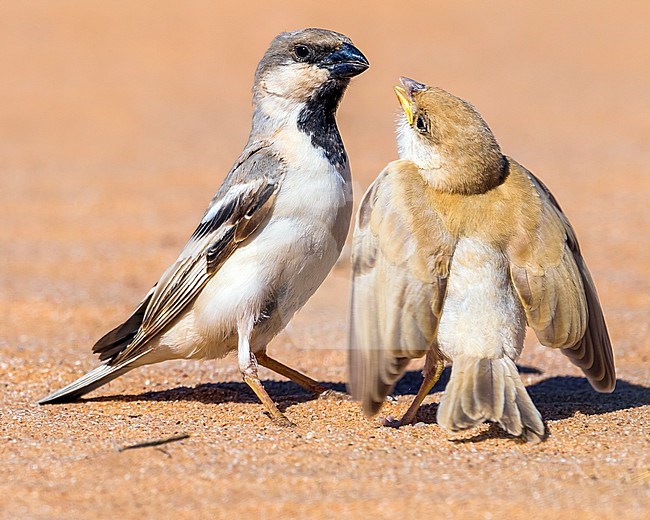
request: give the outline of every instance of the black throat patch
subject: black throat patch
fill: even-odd
[[[327,81],[318,89],[299,114],[297,124],[298,129],[310,136],[312,145],[322,149],[329,162],[339,170],[343,169],[348,160],[336,122],[336,111],[349,81],[336,79]]]

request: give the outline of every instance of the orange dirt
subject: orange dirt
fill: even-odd
[[[261,517],[412,517],[426,513],[445,518],[643,518],[650,509],[650,327],[650,163],[648,2],[433,2],[275,2],[256,6],[195,1],[95,1],[5,2],[0,19],[0,232],[0,379],[1,383],[0,484],[2,518],[80,518],[113,517],[232,518],[249,513]],[[538,346],[532,334],[520,363],[530,392],[548,424],[550,438],[541,445],[523,445],[487,426],[451,438],[434,423],[442,384],[427,398],[415,426],[393,431],[364,418],[355,402],[315,399],[295,386],[263,370],[270,392],[297,427],[283,430],[272,425],[239,376],[233,357],[219,362],[172,362],[137,370],[75,404],[41,407],[34,402],[97,364],[89,349],[99,336],[125,318],[180,250],[246,139],[249,128],[251,79],[258,60],[277,31],[317,25],[347,33],[371,60],[372,68],[354,81],[340,109],[340,128],[351,158],[357,199],[383,166],[396,157],[392,125],[398,109],[391,87],[401,73],[442,87],[472,101],[490,123],[504,149],[548,183],[573,222],[600,293],[615,348],[620,379],[614,395],[597,395],[561,354]],[[343,261],[288,329],[271,344],[270,353],[340,390],[346,375],[348,265]],[[408,405],[421,380],[415,365],[381,413],[396,415]],[[118,447],[183,433],[191,436],[174,444],[119,452]]]

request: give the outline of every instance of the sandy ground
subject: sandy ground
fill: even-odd
[[[0,518],[227,518],[249,513],[261,518],[294,517],[398,518],[429,514],[444,518],[643,518],[650,508],[650,231],[650,127],[648,2],[456,2],[416,3],[338,2],[222,6],[217,2],[58,2],[3,2],[0,11],[0,380]],[[489,122],[505,150],[541,177],[555,193],[576,229],[600,293],[616,352],[619,380],[613,395],[597,395],[561,354],[540,347],[530,334],[520,363],[526,385],[547,422],[550,436],[543,445],[523,445],[487,426],[451,438],[434,423],[445,376],[425,402],[417,425],[396,431],[364,418],[354,402],[315,399],[294,385],[263,370],[270,393],[298,426],[287,430],[273,426],[240,378],[233,358],[215,362],[172,362],[132,372],[77,404],[40,407],[34,401],[96,365],[89,348],[99,336],[125,318],[181,248],[246,139],[249,127],[251,77],[261,55],[275,33],[306,26],[328,27],[349,34],[370,59],[373,68],[355,80],[340,109],[340,127],[352,161],[358,197],[385,164],[396,157],[392,124],[398,108],[390,87],[401,73],[437,85],[473,101]],[[341,391],[345,380],[348,270],[344,261],[269,351]],[[405,409],[421,381],[415,364],[382,412],[396,414]],[[119,452],[119,447],[178,434],[191,436],[174,444]]]

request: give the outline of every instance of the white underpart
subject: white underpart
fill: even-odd
[[[463,238],[458,242],[452,261],[443,311],[439,326],[438,339],[441,350],[451,360],[458,356],[495,359],[506,356],[513,360],[517,359],[523,347],[525,332],[525,315],[519,299],[515,294],[510,281],[507,260],[503,254],[489,245],[476,238]]]
[[[223,338],[231,334],[246,320],[252,316],[257,317],[268,300],[279,293],[278,311],[284,325],[321,284],[338,258],[340,251],[338,244],[343,242],[345,237],[334,236],[336,217],[341,207],[351,205],[352,198],[349,170],[339,173],[328,161],[321,150],[314,147],[309,136],[298,130],[296,122],[301,105],[297,104],[288,111],[280,106],[287,100],[272,96],[265,100],[264,110],[279,110],[285,116],[289,113],[293,119],[285,124],[276,135],[273,146],[284,160],[287,167],[274,207],[270,221],[234,252],[208,283],[194,303],[159,340],[152,357],[217,358],[227,355],[228,349],[223,344]],[[263,343],[249,346],[253,352],[262,348]],[[342,235],[347,232],[347,228],[337,232]]]

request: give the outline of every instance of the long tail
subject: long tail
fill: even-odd
[[[129,371],[135,367],[129,366],[111,366],[103,364],[89,372],[72,383],[44,398],[38,401],[38,404],[51,404],[71,402],[76,400],[85,394],[107,383]]]
[[[451,377],[437,411],[437,420],[439,425],[451,431],[465,430],[485,421],[490,420],[498,423],[510,434],[522,437],[531,442],[538,442],[544,439],[545,429],[541,415],[534,405],[521,380],[515,363],[507,357],[499,359],[480,359],[468,357],[462,357],[453,359]]]

